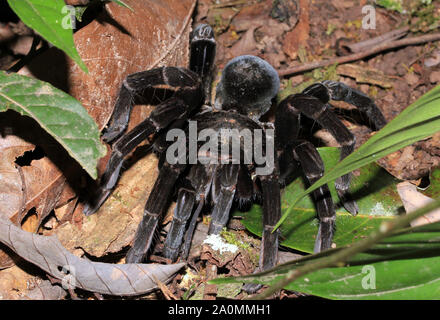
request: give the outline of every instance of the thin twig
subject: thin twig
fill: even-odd
[[[232,1],[224,3],[217,4],[211,5],[212,8],[217,9],[222,8],[233,7],[243,5],[250,5],[256,2],[257,1],[252,1],[250,2],[246,0],[239,0],[235,1]]]
[[[363,252],[382,240],[391,235],[397,230],[408,226],[411,221],[439,207],[440,207],[440,198],[424,207],[408,214],[383,223],[381,225],[377,231],[367,238],[359,241],[354,244],[343,249],[327,257],[318,260],[297,268],[287,273],[287,276],[260,294],[251,299],[264,299],[270,297],[272,294],[285,287],[292,282],[300,277],[317,270],[328,267],[339,266],[347,261],[351,257],[358,253]]]
[[[19,174],[21,180],[21,184],[22,198],[19,215],[18,221],[21,222],[24,217],[25,209],[26,211],[27,195],[27,189],[24,175],[22,167],[18,165],[15,165],[16,168]]]
[[[391,41],[394,41],[406,35],[410,31],[409,27],[404,27],[399,29],[393,30],[376,37],[371,38],[367,40],[351,44],[343,45],[349,49],[350,49],[351,53],[356,53],[361,52],[367,48],[381,44]]]
[[[353,54],[341,57],[325,60],[313,62],[294,67],[281,70],[278,73],[280,77],[291,75],[335,64],[341,64],[354,61],[359,60],[372,55],[388,50],[404,46],[414,45],[440,40],[440,33],[436,33],[434,34],[426,35],[408,38],[403,39],[377,45],[368,50]]]
[[[153,278],[156,283],[158,287],[162,292],[167,300],[179,300],[169,289],[164,283],[159,280],[153,275]]]

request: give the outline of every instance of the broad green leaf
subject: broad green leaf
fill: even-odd
[[[347,157],[330,170],[320,179],[306,190],[297,196],[293,203],[295,203],[303,197],[320,186],[331,181],[347,173],[355,170],[367,164],[375,161],[391,153],[415,142],[426,138],[440,130],[440,86],[437,86],[424,95],[403,111],[399,115],[373,136],[356,151]],[[277,229],[293,211],[295,206],[294,205],[286,211],[276,226]]]
[[[30,116],[38,122],[40,126],[55,138],[67,151],[93,178],[97,178],[96,164],[99,158],[105,155],[106,151],[106,147],[100,143],[99,132],[97,125],[80,103],[75,99],[69,95],[57,89],[48,83],[39,80],[16,74],[8,74],[0,70],[0,112],[10,109],[17,111],[23,115]]]
[[[39,33],[44,38],[58,48],[62,50],[78,64],[84,72],[88,72],[87,67],[81,59],[75,47],[73,39],[73,34],[71,16],[72,13],[62,0],[7,0],[11,8],[25,24]]]
[[[289,285],[286,289],[298,291],[332,299],[440,299],[440,256],[423,258],[383,261],[365,265],[341,268],[326,268],[301,278]]]
[[[339,267],[325,268],[306,275],[289,284],[286,289],[302,292],[332,299],[440,299],[440,222],[424,226],[404,229],[392,236],[385,239],[367,251],[353,256],[348,262],[346,267]],[[324,259],[339,249],[335,249],[281,265],[271,270],[255,275],[236,278],[214,279],[213,283],[244,282],[252,282],[270,285],[274,284],[296,268],[317,260]]]
[[[353,176],[350,192],[357,203],[360,211],[357,216],[352,216],[342,207],[336,192],[333,181],[328,183],[333,201],[336,205],[336,229],[334,241],[337,247],[352,243],[357,240],[365,237],[378,227],[384,220],[389,219],[398,214],[402,208],[402,203],[394,185],[399,181],[381,167],[374,163],[363,167]],[[281,226],[282,238],[282,245],[305,252],[312,253],[318,228],[318,218],[313,200],[310,195],[296,203],[292,213]],[[303,180],[299,177],[284,189],[282,197],[282,213],[289,209],[299,194],[305,190]],[[255,204],[250,211],[245,213],[242,221],[246,228],[252,232],[261,236],[262,224],[262,208]],[[336,165],[339,160],[339,148],[318,148],[326,169],[329,170]]]

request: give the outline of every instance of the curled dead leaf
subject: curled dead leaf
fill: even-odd
[[[0,214],[0,241],[9,247],[24,259],[36,265],[52,276],[62,281],[66,287],[76,287],[93,292],[115,295],[138,295],[151,291],[157,287],[156,279],[161,282],[167,282],[185,263],[180,263],[169,265],[147,264],[108,264],[79,258],[65,249],[55,236],[41,236],[21,230],[8,219]]]
[[[428,197],[417,191],[417,187],[413,184],[406,181],[401,183],[397,184],[397,190],[402,201],[404,205],[405,210],[407,214],[420,208],[434,201],[432,198]],[[440,209],[436,209],[412,221],[411,224],[412,227],[426,224],[438,221],[440,221]]]

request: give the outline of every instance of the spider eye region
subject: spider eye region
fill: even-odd
[[[266,61],[258,57],[250,55],[243,55],[235,58],[229,61],[224,68],[220,82],[217,87],[216,98],[216,106],[225,110],[232,109],[236,110],[240,113],[248,115],[254,118],[258,118],[266,112],[270,107],[272,98],[276,95],[279,89],[280,85],[279,77],[275,69]]]

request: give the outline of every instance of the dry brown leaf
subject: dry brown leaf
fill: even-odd
[[[238,32],[242,32],[247,30],[253,27],[256,23],[261,24],[265,24],[270,17],[270,12],[272,5],[272,0],[264,0],[241,8],[240,12],[236,15],[231,23],[233,29]]]
[[[437,49],[433,51],[429,57],[424,60],[424,66],[429,67],[434,67],[440,64],[440,50]]]
[[[260,27],[262,26],[258,24],[257,24],[246,31],[239,41],[238,41],[232,46],[230,50],[230,54],[235,57],[237,56],[249,54],[250,55],[258,55],[257,44],[254,37],[254,31]]]
[[[13,266],[15,263],[12,257],[13,257],[14,253],[5,246],[2,244],[0,244],[0,270]]]
[[[333,0],[332,3],[333,6],[339,8],[345,9],[353,7],[353,1],[349,0]]]
[[[28,218],[24,224],[27,231],[36,231],[44,218],[63,200],[74,196],[73,190],[66,182],[66,177],[72,168],[78,168],[74,162],[60,146],[33,120],[27,117],[22,117],[17,113],[10,111],[3,114],[0,120],[0,128],[3,128],[3,133],[0,138],[0,213],[7,217],[19,226],[28,213],[32,213],[32,217]],[[17,164],[15,160],[34,150],[38,146],[48,155],[24,165]],[[10,260],[6,259],[6,254],[0,250],[0,268],[11,265]],[[75,181],[70,179],[71,184],[75,186]]]
[[[306,47],[310,29],[309,20],[309,0],[299,0],[300,13],[299,20],[297,24],[294,29],[290,31],[285,35],[283,43],[283,49],[286,54],[292,59],[296,59],[298,50],[301,46]]]
[[[4,136],[0,136],[0,178],[1,182],[0,187],[0,192],[1,196],[0,201],[0,213],[9,218],[11,218],[17,222],[21,222],[22,218],[22,213],[25,210],[24,205],[26,202],[25,195],[23,191],[23,184],[18,167],[15,163],[15,160],[26,152],[33,150],[35,146],[13,135]]]
[[[234,18],[231,23],[231,29],[242,34],[242,38],[234,46],[233,51],[228,49],[224,55],[227,61],[243,52],[257,55],[265,59],[277,69],[284,60],[287,60],[280,43],[285,32],[292,29],[295,25],[297,17],[293,16],[289,19],[290,25],[286,22],[281,22],[271,17],[271,13],[273,2],[270,0],[266,0],[247,5],[241,8],[240,12]]]
[[[207,23],[214,27],[215,34],[220,34],[226,31],[229,27],[232,20],[237,14],[238,12],[236,8],[228,7],[211,7],[208,12],[206,19]]]
[[[96,257],[100,257],[106,254],[117,252],[131,243],[134,237],[137,228],[142,218],[145,204],[157,176],[157,158],[153,153],[135,162],[131,168],[123,173],[115,190],[99,210],[93,215],[85,218],[82,214],[82,204],[76,210],[82,219],[80,226],[74,221],[66,223],[58,227],[55,231],[60,241],[67,249],[72,251],[76,248],[80,247],[89,254]]]
[[[344,64],[340,65],[336,68],[336,72],[340,75],[348,76],[355,79],[357,83],[364,83],[371,84],[379,86],[383,88],[392,88],[393,79],[387,76],[380,70],[369,67],[364,67],[354,64]]]

